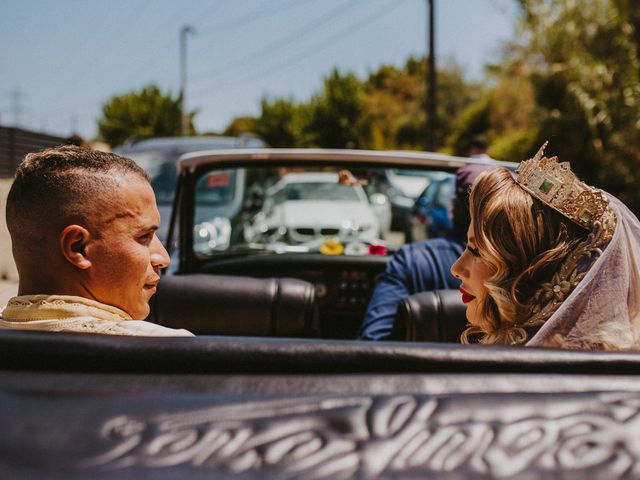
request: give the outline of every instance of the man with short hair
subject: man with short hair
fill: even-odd
[[[168,266],[170,261],[168,254],[156,235],[160,220],[154,194],[146,173],[133,161],[119,155],[73,146],[62,146],[27,155],[18,168],[7,199],[6,216],[19,278],[18,296],[11,299],[0,315],[0,327],[27,330],[78,332],[123,335],[169,336],[192,336],[189,331],[171,329],[144,321],[149,312],[149,302],[160,280],[160,269]]]

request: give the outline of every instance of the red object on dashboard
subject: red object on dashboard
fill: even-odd
[[[379,256],[388,254],[388,250],[386,246],[382,245],[370,244],[369,247],[369,255],[375,255]]]

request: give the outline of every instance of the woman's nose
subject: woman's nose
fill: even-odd
[[[463,278],[462,277],[463,269],[463,263],[464,251],[463,253],[452,265],[450,269],[451,272],[453,276],[459,279]]]

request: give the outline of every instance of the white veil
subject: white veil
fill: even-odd
[[[526,345],[531,346],[553,346],[580,349],[603,349],[612,350],[640,348],[640,221],[624,204],[611,195],[607,195],[610,201],[610,206],[616,214],[617,223],[612,239],[584,277],[562,304],[542,326]]]

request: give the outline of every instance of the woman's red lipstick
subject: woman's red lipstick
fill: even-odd
[[[469,302],[473,301],[476,297],[467,292],[461,287],[459,289],[462,295],[462,300],[464,304],[471,303]]]

